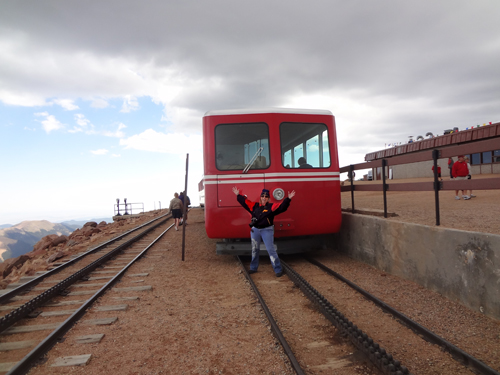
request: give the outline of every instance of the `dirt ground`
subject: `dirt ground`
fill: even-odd
[[[186,259],[181,261],[182,232],[171,231],[151,249],[149,255],[132,267],[130,273],[149,273],[139,285],[125,277],[119,286],[152,285],[152,291],[120,294],[111,291],[97,301],[97,307],[124,303],[113,298],[119,295],[139,298],[127,301],[128,310],[118,312],[98,312],[93,306],[82,320],[70,330],[62,343],[57,344],[48,354],[46,363],[31,370],[29,374],[71,374],[96,375],[113,373],[128,374],[293,374],[281,347],[273,337],[266,319],[247,281],[234,257],[215,255],[215,241],[206,237],[202,209],[191,210],[186,233]],[[500,322],[493,320],[411,282],[385,274],[371,267],[330,252],[318,254],[319,260],[398,309],[461,348],[480,358],[498,371],[500,367]],[[457,363],[451,366],[435,358],[436,347],[422,341],[417,343],[400,342],[400,334],[381,330],[376,337],[415,374],[473,374]],[[458,229],[478,230],[474,220],[484,221],[485,216],[493,218],[488,212],[498,207],[498,193],[477,192],[477,198],[470,201],[456,201],[447,193],[443,193],[443,220]],[[405,220],[432,225],[433,219],[422,206],[425,196],[413,193],[397,194],[389,198],[389,209],[402,215],[389,220]],[[91,354],[91,361],[84,367],[51,367],[57,357]],[[355,307],[360,297],[352,297],[350,288],[340,286],[333,297],[342,299],[348,310]],[[380,195],[364,194],[357,196],[359,207],[379,208]],[[374,319],[373,311],[366,314],[359,313],[353,321],[369,333]],[[106,335],[99,344],[76,344],[74,339],[78,336],[99,333]],[[117,316],[117,322],[107,326],[87,326],[85,320]],[[273,273],[270,265],[263,261],[259,270],[261,276]],[[306,374],[327,374],[336,372],[327,368],[322,370],[307,369]],[[287,294],[275,294],[277,305],[286,305]],[[290,282],[286,275],[274,282],[286,284]],[[418,345],[418,355],[412,355],[411,345]],[[409,212],[409,202],[414,202],[413,213]],[[368,372],[353,369],[355,374],[368,374]],[[296,325],[303,324],[298,316]]]
[[[466,200],[455,200],[455,191],[439,191],[440,227],[469,231],[474,231],[495,234],[500,234],[500,185],[498,190],[478,190],[473,192],[476,197]],[[387,211],[398,216],[386,218],[390,220],[401,221],[432,226],[436,225],[435,194],[432,190],[428,192],[387,192]],[[382,192],[354,192],[354,206],[356,210],[369,209],[381,210],[383,213],[384,205]],[[342,192],[342,209],[351,209],[351,192]],[[408,182],[416,182],[433,181],[427,177],[422,179],[390,180],[389,183]],[[485,178],[500,177],[500,175],[482,175],[473,178]],[[365,181],[355,181],[355,185],[372,183]]]

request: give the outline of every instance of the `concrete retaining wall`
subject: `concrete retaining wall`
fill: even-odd
[[[367,263],[383,271],[415,282],[429,289],[433,290],[474,310],[482,312],[496,319],[500,319],[500,236],[474,232],[469,232],[430,226],[397,222],[371,216],[343,213],[343,222],[340,233],[328,237],[328,246],[345,253],[350,257]]]

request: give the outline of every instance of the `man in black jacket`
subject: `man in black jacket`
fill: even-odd
[[[283,270],[277,253],[274,247],[274,227],[273,222],[275,216],[287,210],[296,191],[289,192],[287,197],[280,203],[272,204],[269,200],[270,197],[269,190],[263,188],[259,202],[254,202],[247,200],[245,196],[240,195],[238,187],[233,187],[233,192],[237,195],[237,199],[241,206],[252,215],[250,226],[251,230],[252,256],[249,273],[256,273],[259,265],[260,245],[261,241],[264,241],[275,273],[277,277],[283,276]]]

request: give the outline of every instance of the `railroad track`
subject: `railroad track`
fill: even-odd
[[[273,332],[282,345],[298,375],[323,369],[342,369],[342,375],[350,369],[362,369],[366,372],[388,374],[410,374],[410,370],[406,367],[378,342],[376,330],[371,331],[370,327],[357,327],[355,317],[374,308],[373,304],[384,311],[387,318],[373,323],[378,326],[383,325],[384,329],[394,333],[395,343],[402,336],[404,340],[425,340],[433,345],[435,354],[441,357],[440,362],[446,364],[446,369],[455,368],[456,370],[448,373],[460,374],[473,373],[489,375],[499,375],[499,373],[471,355],[463,351],[374,297],[351,282],[314,259],[293,257],[290,264],[282,262],[288,278],[293,282],[292,287],[284,278],[275,280],[264,277],[264,272],[247,276],[260,301],[265,304],[264,310],[269,316]],[[331,285],[339,280],[359,294],[350,298],[358,300],[355,310],[338,311],[346,306],[332,290]],[[290,297],[294,296],[295,307],[278,305],[274,302],[272,296],[277,293],[287,293]],[[301,331],[296,328],[309,327],[310,331]],[[412,369],[415,374],[422,373],[421,369]],[[321,319],[316,316],[314,312],[322,313]],[[414,356],[419,357],[421,353],[415,351]],[[301,323],[297,325],[297,320],[300,315]],[[325,277],[325,273],[333,278]],[[240,264],[244,267],[240,257]],[[460,362],[462,366],[454,361]]]
[[[127,270],[145,254],[173,225],[166,225],[171,215],[163,215],[90,250],[50,271],[18,286],[0,297],[0,308],[5,315],[0,319],[0,349],[2,356],[0,363],[0,372],[11,374],[24,374],[56,343],[60,340],[63,336],[77,321],[83,317],[87,309],[101,296],[123,278]],[[127,297],[116,297],[118,305],[109,306],[106,311],[119,311],[125,309]],[[146,285],[129,287],[125,291],[139,292],[152,288]],[[98,336],[82,337],[82,341],[101,340]],[[106,320],[91,322],[91,324],[110,324],[112,317]],[[144,277],[148,274],[127,274],[132,278]],[[44,318],[44,324],[38,324],[37,316]],[[114,288],[115,292],[125,288]]]

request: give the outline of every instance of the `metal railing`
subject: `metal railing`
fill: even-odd
[[[120,203],[120,199],[117,199],[117,203],[114,206],[114,216],[122,216],[135,214],[144,213],[144,204],[142,203],[127,203],[127,199],[124,199],[124,203]]]
[[[461,180],[440,181],[438,175],[438,170],[437,165],[438,159],[444,159],[461,154],[463,155],[484,152],[500,149],[500,137],[458,145],[389,157],[363,163],[347,166],[340,168],[340,173],[347,172],[350,182],[350,186],[341,186],[341,192],[351,191],[351,212],[355,213],[354,191],[382,191],[384,204],[384,217],[387,218],[387,191],[435,191],[435,199],[436,225],[440,225],[439,198],[439,191],[444,190],[495,190],[500,189],[500,178]],[[386,179],[388,166],[392,166],[433,160],[434,170],[434,181],[424,182],[393,183],[389,184]],[[375,168],[382,167],[382,183],[356,185],[353,171]]]

